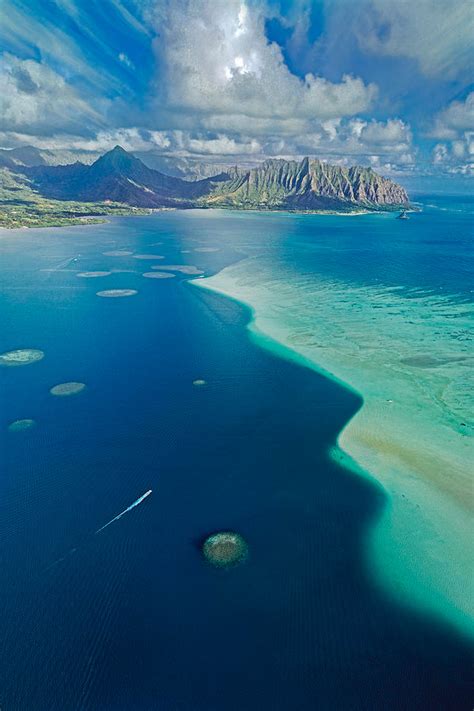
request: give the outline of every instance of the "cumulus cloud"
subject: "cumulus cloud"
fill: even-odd
[[[366,84],[360,79],[346,74],[338,84],[310,73],[303,78],[293,75],[285,63],[280,47],[275,43],[268,43],[264,29],[264,16],[255,8],[237,0],[219,3],[208,0],[195,0],[191,2],[170,2],[165,13],[160,14],[160,33],[156,43],[156,48],[164,74],[166,89],[164,95],[167,106],[177,111],[193,112],[197,119],[222,130],[239,128],[251,133],[254,120],[263,120],[275,130],[289,120],[309,121],[319,119],[352,115],[368,110],[376,96],[376,86]]]
[[[46,65],[30,59],[22,60],[10,54],[4,54],[0,59],[0,128],[20,131],[43,132],[65,127],[76,128],[83,122],[97,126],[100,122],[99,116],[74,91],[59,74]]]
[[[434,123],[434,127],[431,133],[432,137],[443,139],[456,139],[465,131],[474,130],[474,92],[470,92],[464,101],[453,101],[442,111],[435,117]]]
[[[268,151],[272,149],[282,157],[316,155],[323,160],[345,165],[360,163],[373,166],[388,173],[404,172],[414,169],[415,153],[410,126],[399,119],[390,119],[384,122],[355,118],[351,119],[335,119],[319,122],[311,132],[298,137],[285,137],[273,143],[268,142],[265,147]]]
[[[434,165],[447,172],[465,175],[474,175],[474,92],[471,92],[464,101],[453,101],[435,117],[434,125],[431,133],[431,137],[443,140],[434,146],[432,157]]]
[[[193,132],[178,130],[168,130],[152,131],[133,127],[99,131],[93,138],[87,138],[79,135],[60,133],[50,136],[30,136],[17,132],[0,132],[0,143],[14,148],[27,142],[38,148],[56,150],[70,150],[80,152],[90,152],[98,155],[113,149],[118,144],[129,152],[161,154],[168,156],[209,158],[210,162],[216,157],[255,156],[263,157],[262,146],[255,138],[243,137],[233,137],[223,134],[210,135],[204,132]]]
[[[42,10],[30,18],[13,5],[7,22],[15,52],[24,58],[35,46],[35,58],[26,59],[10,54],[0,55],[0,141],[9,146],[28,142],[38,147],[102,153],[119,144],[131,152],[207,162],[254,164],[268,157],[298,158],[308,154],[336,163],[364,163],[386,172],[411,171],[428,145],[417,151],[409,123],[398,117],[386,118],[390,103],[386,92],[349,71],[367,61],[365,54],[413,58],[418,64],[396,61],[413,69],[413,76],[421,80],[420,70],[440,87],[442,78],[457,92],[459,67],[466,64],[466,2],[460,0],[448,11],[434,0],[411,1],[361,0],[357,3],[323,0],[324,12],[320,17],[321,34],[311,40],[314,4],[309,0],[295,0],[286,7],[272,0],[140,0],[140,19],[135,22],[119,0],[113,1],[113,22],[123,30],[111,39],[108,23],[94,21],[94,13],[72,0],[55,0],[78,32],[65,35],[48,10],[43,35],[37,30],[44,19]],[[473,140],[472,115],[474,101],[472,93],[466,100],[452,102],[432,120],[430,137],[436,140],[431,162],[441,170],[454,170],[469,163]],[[337,49],[340,43],[349,45],[339,64],[331,61],[331,80],[324,73],[324,52],[316,51],[320,45],[328,42]],[[272,16],[290,39],[283,48],[268,39],[268,21]],[[297,74],[297,65],[288,54],[290,44],[297,53],[305,40],[308,45],[303,65],[309,72]],[[400,100],[396,113],[408,107]]]

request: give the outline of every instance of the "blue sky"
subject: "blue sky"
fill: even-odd
[[[7,148],[30,143],[39,147],[104,152],[119,143],[129,150],[146,151],[190,161],[253,164],[267,157],[295,157],[310,155],[341,164],[363,163],[391,176],[433,176],[462,178],[473,173],[474,125],[473,63],[474,5],[466,0],[105,0],[3,0],[0,9],[0,145]]]

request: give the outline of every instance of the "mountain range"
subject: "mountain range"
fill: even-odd
[[[77,161],[67,165],[48,165],[48,157],[37,149],[29,147],[0,152],[0,166],[15,174],[24,176],[41,196],[58,200],[69,200],[95,202],[114,202],[146,208],[175,207],[179,208],[200,207],[225,207],[243,209],[321,210],[391,209],[408,204],[408,196],[403,187],[368,168],[357,166],[349,168],[330,165],[315,159],[305,158],[301,161],[269,160],[254,168],[244,169],[236,167],[224,169],[222,173],[198,180],[188,180],[168,175],[149,167],[141,160],[118,146],[90,164]]]

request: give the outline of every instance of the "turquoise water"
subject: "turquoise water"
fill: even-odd
[[[1,610],[0,706],[10,709],[178,710],[281,709],[464,708],[469,702],[469,670],[472,648],[461,623],[453,626],[446,615],[394,596],[372,564],[372,535],[390,508],[390,491],[373,478],[356,476],[333,452],[340,433],[361,409],[362,396],[309,368],[284,358],[271,340],[273,353],[249,336],[252,312],[233,300],[188,282],[197,270],[224,280],[228,264],[250,283],[271,264],[277,286],[273,299],[283,314],[289,301],[278,301],[287,269],[310,283],[320,279],[358,289],[402,286],[407,300],[439,284],[461,309],[469,299],[466,266],[468,220],[451,228],[457,244],[422,246],[434,226],[419,227],[429,218],[429,211],[401,224],[384,216],[331,217],[193,211],[124,219],[92,227],[2,233],[0,240],[1,317],[0,353],[20,349],[41,350],[45,357],[29,365],[0,368],[2,395],[2,468],[0,508]],[[233,570],[217,570],[206,564],[199,549],[205,537],[219,530],[236,530],[249,544],[248,561]],[[69,382],[84,383],[85,389],[67,397],[52,397],[50,388]],[[174,270],[175,278],[145,279],[141,274],[181,265],[197,269]],[[130,290],[130,297],[97,298],[97,291]],[[34,419],[35,427],[8,430],[12,421]],[[134,259],[134,254],[164,256],[161,260]],[[87,272],[104,272],[103,276],[76,277]],[[131,508],[150,488],[153,493]]]
[[[292,237],[281,250],[266,250],[217,274],[202,285],[234,297],[251,306],[255,315],[250,330],[256,341],[270,350],[301,361],[361,394],[365,404],[340,435],[333,457],[351,456],[350,466],[361,468],[383,484],[389,501],[378,526],[373,528],[367,542],[368,560],[374,574],[396,599],[440,613],[464,629],[472,628],[473,599],[471,577],[474,561],[472,538],[472,462],[474,458],[474,359],[472,343],[472,203],[463,199],[429,199],[424,201],[422,213],[412,214],[409,222],[394,220],[392,214],[344,218],[296,217]]]

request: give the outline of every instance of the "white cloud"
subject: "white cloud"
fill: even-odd
[[[471,92],[464,101],[453,101],[435,117],[433,128],[430,135],[443,141],[434,145],[432,158],[434,165],[448,172],[469,175],[474,174],[473,158],[474,154],[474,92]]]
[[[174,1],[161,6],[155,20],[159,33],[155,47],[161,69],[157,84],[156,115],[174,128],[171,144],[180,155],[200,154],[212,157],[241,154],[247,161],[254,162],[269,156],[285,157],[315,155],[323,159],[369,162],[369,155],[376,155],[385,162],[408,169],[413,165],[412,133],[403,120],[371,121],[357,118],[358,114],[367,113],[378,92],[374,84],[366,85],[360,78],[344,75],[338,84],[309,73],[302,79],[291,73],[277,44],[267,42],[263,16],[255,6],[236,0],[216,3],[212,0]],[[199,138],[190,138],[193,131],[199,134]]]
[[[164,99],[168,107],[180,112],[193,112],[197,122],[212,124],[219,130],[236,129],[252,134],[255,120],[267,122],[266,129],[277,131],[289,121],[305,122],[336,117],[349,116],[368,110],[376,94],[375,85],[365,85],[361,79],[345,75],[338,84],[309,73],[302,79],[291,73],[284,61],[280,48],[276,43],[269,44],[264,33],[264,19],[254,6],[248,6],[238,0],[217,3],[211,0],[194,0],[194,2],[170,2],[165,13],[160,15],[159,37],[156,41],[156,49],[165,74],[160,76],[160,83],[164,80],[166,87]]]
[[[29,136],[20,132],[0,132],[0,145],[11,147],[28,143],[40,149],[83,151],[101,154],[112,149],[119,144],[126,150],[132,152],[151,152],[158,154],[186,157],[192,156],[213,159],[220,156],[224,157],[228,156],[255,155],[262,157],[262,145],[254,138],[245,138],[241,139],[221,134],[210,137],[206,134],[179,130],[147,131],[135,127],[103,131],[99,131],[94,138],[88,138],[78,135],[59,133],[52,136]]]
[[[474,130],[474,92],[471,92],[464,101],[453,101],[442,111],[435,117],[434,126],[431,135],[436,138],[445,139],[455,139],[463,132],[469,130]]]
[[[411,132],[406,123],[399,119],[390,119],[385,122],[380,122],[373,120],[364,124],[361,129],[359,136],[362,141],[370,144],[391,146],[392,151],[395,146],[405,146],[411,142]]]
[[[471,0],[381,0],[368,0],[357,19],[355,29],[359,42],[366,50],[380,55],[403,56],[416,60],[424,74],[428,76],[441,76],[445,79],[453,78],[466,71],[473,63],[472,39],[474,32],[474,14]]]
[[[126,66],[131,69],[135,68],[133,63],[127,55],[127,54],[123,52],[119,52],[118,57],[119,61]]]
[[[59,74],[46,65],[30,59],[22,60],[9,54],[5,54],[0,57],[0,128],[30,132],[52,131],[56,127],[78,127],[84,120],[96,127],[100,121],[99,116],[81,99]]]

